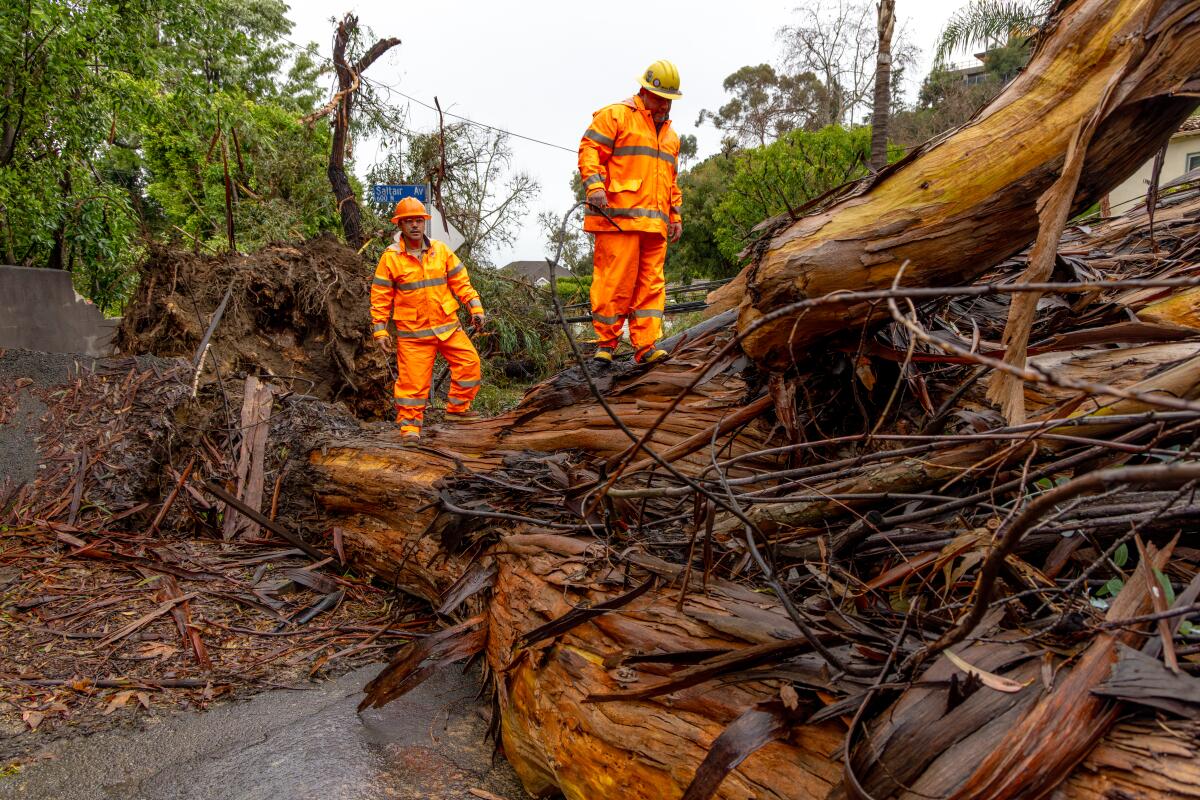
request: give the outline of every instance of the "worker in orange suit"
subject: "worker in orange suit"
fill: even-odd
[[[610,364],[626,320],[637,363],[653,363],[668,355],[656,345],[661,334],[665,295],[664,264],[668,242],[677,242],[682,232],[682,197],[676,181],[680,140],[671,126],[669,115],[673,99],[681,96],[678,70],[670,61],[660,60],[650,65],[641,76],[639,94],[598,110],[581,140],[578,153],[578,167],[587,195],[584,230],[594,234],[594,273],[590,295],[593,325],[599,342],[594,359]]]
[[[403,444],[419,444],[425,408],[430,396],[432,370],[436,355],[440,353],[449,364],[451,381],[446,412],[447,422],[480,418],[469,409],[481,385],[481,362],[475,347],[460,326],[457,314],[461,303],[468,307],[474,329],[481,330],[486,319],[480,297],[470,281],[465,267],[445,243],[425,236],[425,222],[430,216],[421,202],[412,197],[403,199],[396,205],[391,221],[399,226],[392,245],[386,248],[377,267],[371,289],[371,312],[375,342],[390,358],[391,340],[388,330],[388,319],[394,320],[397,338],[396,351],[398,374],[394,387],[394,401]]]

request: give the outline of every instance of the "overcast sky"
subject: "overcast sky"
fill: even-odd
[[[557,0],[496,1],[468,0],[400,4],[392,0],[360,0],[337,13],[353,10],[377,37],[396,36],[403,42],[371,67],[366,76],[431,105],[436,95],[444,109],[477,121],[557,145],[565,150],[512,137],[514,168],[530,172],[542,185],[517,242],[493,256],[496,263],[544,257],[546,248],[535,219],[540,209],[562,214],[573,202],[568,183],[576,166],[575,148],[595,109],[635,93],[637,77],[648,64],[663,57],[674,61],[680,70],[683,97],[673,105],[673,124],[678,133],[697,135],[701,159],[718,150],[720,135],[710,124],[695,126],[700,109],[718,109],[727,99],[721,85],[725,77],[745,64],[778,63],[780,50],[775,31],[796,20],[797,1],[750,0],[607,6]],[[928,71],[934,41],[946,18],[966,0],[897,0],[897,16],[911,39],[923,51],[919,67],[909,76],[906,99],[912,101],[920,77]],[[327,0],[293,0],[289,16],[295,25],[291,38],[298,43],[317,42],[323,55],[330,56],[334,29]],[[409,105],[409,125],[423,131],[436,127],[436,113],[397,96],[392,99]],[[360,176],[381,154],[376,143],[359,143],[354,156]]]

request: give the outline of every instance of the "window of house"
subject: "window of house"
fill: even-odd
[[[1200,168],[1200,152],[1186,154],[1186,171],[1190,172],[1195,169]]]

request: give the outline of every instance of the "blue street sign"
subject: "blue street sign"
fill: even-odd
[[[423,203],[428,203],[428,184],[398,184],[394,185],[380,184],[373,184],[371,188],[374,202],[391,205],[406,197],[413,197]]]

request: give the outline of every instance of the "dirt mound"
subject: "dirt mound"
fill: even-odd
[[[346,403],[357,417],[371,419],[390,416],[390,364],[371,346],[369,307],[370,266],[353,251],[329,236],[298,244],[275,244],[251,255],[205,256],[156,246],[143,266],[140,287],[128,307],[116,341],[120,353],[194,358],[207,327],[228,288],[233,287],[229,304],[212,339],[202,375],[204,382],[249,374],[269,375],[289,381],[294,391],[328,401]]]

